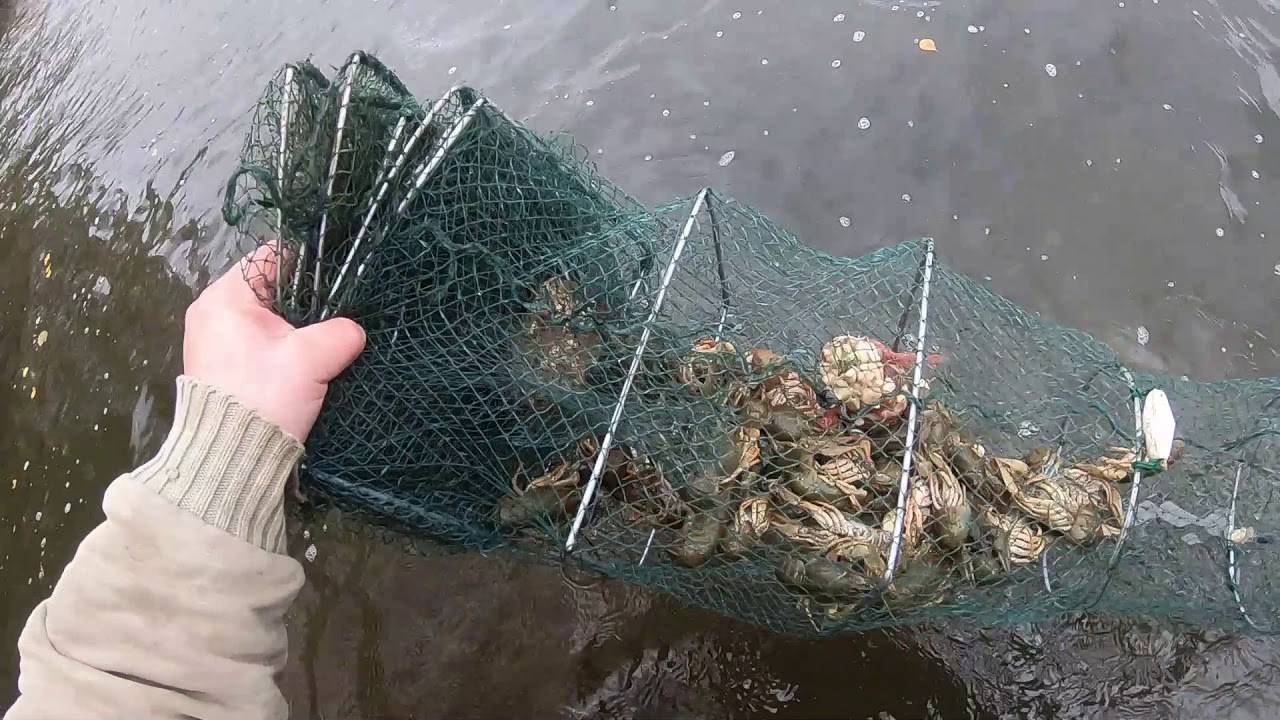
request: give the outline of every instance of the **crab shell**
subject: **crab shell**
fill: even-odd
[[[760,442],[761,432],[759,428],[742,426],[735,430],[732,437],[732,446],[729,457],[723,460],[727,481],[735,478],[744,472],[753,469],[761,463],[761,455]]]
[[[761,396],[770,408],[788,407],[807,414],[817,414],[820,409],[816,392],[799,374],[791,370],[785,370],[766,379],[760,385]]]
[[[531,490],[575,485],[579,482],[578,467],[575,463],[561,463],[528,483],[523,489],[518,489],[518,494],[523,494]]]
[[[752,348],[746,352],[746,358],[748,365],[753,373],[758,374],[764,374],[768,372],[773,368],[783,363],[784,359],[778,354],[767,348]]]
[[[885,367],[880,350],[869,338],[858,336],[837,336],[824,345],[819,362],[822,379],[836,398],[853,410],[877,404],[885,395],[894,391],[895,385],[886,377]]]
[[[1007,567],[1031,564],[1041,557],[1048,545],[1044,533],[1022,516],[1001,514],[989,509],[984,516],[985,521],[996,531],[994,546],[1003,564]]]
[[[1102,524],[1094,499],[1083,487],[1063,478],[1046,478],[1041,476],[1031,479],[1019,494],[1014,497],[1015,503],[1028,514],[1045,524],[1052,530],[1063,534],[1075,542],[1084,542],[1097,536]]]
[[[888,568],[881,548],[874,543],[863,539],[851,537],[843,537],[826,550],[825,557],[830,560],[840,562],[848,562],[861,561],[867,573],[876,576],[882,576]]]
[[[1021,486],[1030,472],[1028,465],[1020,459],[989,456],[988,464],[992,475],[999,480],[1006,493],[1015,497],[1021,490]]]
[[[839,488],[847,494],[865,500],[867,493],[864,486],[875,476],[875,467],[871,457],[871,449],[870,442],[864,438],[856,442],[836,441],[818,445],[815,455],[815,470],[819,479]]]
[[[821,502],[802,501],[800,504],[820,528],[838,536],[848,536],[851,531],[848,521],[842,512],[832,505]]]
[[[728,379],[737,360],[737,352],[735,346],[728,341],[705,338],[694,343],[688,356],[682,362],[678,373],[679,381],[697,395],[708,395],[715,393]]]
[[[585,382],[588,371],[596,361],[600,342],[599,336],[593,332],[575,333],[561,327],[550,326],[540,317],[530,316],[523,322],[523,331],[529,342],[528,348],[532,353],[536,369],[557,380],[566,380],[579,386]]]
[[[874,467],[870,462],[846,455],[828,460],[817,465],[816,470],[820,478],[838,487],[846,486],[852,486],[861,490],[858,486],[870,481],[874,473]],[[858,493],[865,496],[865,490]]]
[[[1076,469],[1070,469],[1064,472],[1065,476],[1075,481],[1090,497],[1095,505],[1100,508],[1105,508],[1109,511],[1113,524],[1109,523],[1104,519],[1099,528],[1100,534],[1104,537],[1115,537],[1119,535],[1125,514],[1122,495],[1119,489],[1113,482],[1088,474]]]
[[[922,484],[913,484],[904,507],[905,511],[905,517],[903,535],[904,549],[912,553],[919,548],[924,535],[924,526],[931,500],[927,491]],[[895,531],[898,514],[898,507],[887,512],[882,522],[881,529],[891,537]]]
[[[745,500],[740,503],[735,516],[735,524],[734,529],[738,532],[748,534],[757,537],[769,529],[769,502],[767,497],[753,497]]]
[[[553,315],[565,317],[573,315],[582,304],[577,295],[579,287],[577,283],[560,277],[552,277],[545,281],[540,288],[541,300],[549,306]]]
[[[807,549],[824,552],[839,540],[839,536],[821,528],[808,527],[775,513],[771,513],[769,520],[769,531],[775,531],[785,539]]]
[[[931,450],[927,452],[931,469],[927,479],[933,507],[949,510],[961,507],[966,502],[966,494],[961,484],[952,472],[938,450]]]
[[[1116,482],[1125,481],[1132,473],[1132,463],[1138,459],[1136,453],[1126,448],[1112,447],[1108,454],[1099,458],[1096,464],[1086,463],[1077,463],[1074,468],[1096,478]]]

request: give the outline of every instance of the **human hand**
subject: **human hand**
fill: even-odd
[[[204,290],[186,311],[183,353],[185,374],[228,393],[299,441],[305,441],[319,413],[330,381],[354,362],[365,346],[365,332],[353,320],[338,318],[297,329],[268,308],[264,301],[275,293],[277,249],[264,244]]]

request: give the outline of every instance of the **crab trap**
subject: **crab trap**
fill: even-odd
[[[932,240],[908,242],[849,260],[814,251],[751,209],[710,189],[658,209],[645,208],[601,176],[569,140],[534,134],[469,87],[421,104],[374,57],[358,52],[330,79],[306,62],[288,66],[271,82],[256,109],[239,168],[228,184],[224,214],[246,242],[282,257],[263,299],[296,325],[350,316],[368,332],[366,352],[332,387],[301,467],[305,492],[383,529],[460,550],[512,552],[668,593],[685,602],[789,634],[821,634],[940,620],[999,625],[1088,611],[1265,632],[1276,613],[1273,493],[1280,423],[1280,383],[1273,379],[1202,383],[1130,370],[1103,344],[1083,333],[1050,325],[940,263]]]

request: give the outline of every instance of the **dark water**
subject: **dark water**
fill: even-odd
[[[1275,0],[776,2],[550,0],[514,2],[47,3],[21,0],[0,5],[0,522],[0,642],[10,648],[29,609],[47,593],[81,537],[100,519],[99,500],[108,480],[154,450],[168,422],[184,306],[236,253],[217,211],[255,97],[278,65],[303,56],[333,66],[358,47],[376,52],[423,96],[466,80],[536,128],[571,130],[609,177],[649,202],[716,185],[764,210],[814,246],[849,255],[922,234],[936,237],[945,260],[1049,318],[1094,332],[1136,365],[1204,378],[1280,373],[1280,214],[1273,177],[1280,175],[1280,3]],[[297,717],[569,716],[992,717],[1272,717],[1279,696],[1276,642],[1098,620],[988,632],[943,627],[811,642],[776,637],[613,584],[575,588],[554,571],[480,557],[420,557],[355,537],[322,519],[292,527],[295,554],[316,546],[307,586],[291,617],[292,660],[283,680]],[[13,694],[17,653],[0,651],[0,708]],[[914,40],[933,38],[939,52],[921,52]]]

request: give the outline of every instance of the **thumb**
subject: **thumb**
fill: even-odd
[[[307,368],[317,381],[327,383],[351,365],[364,349],[366,338],[364,330],[355,322],[345,318],[336,318],[294,330],[285,341],[292,346],[291,351],[300,354],[302,366]]]

